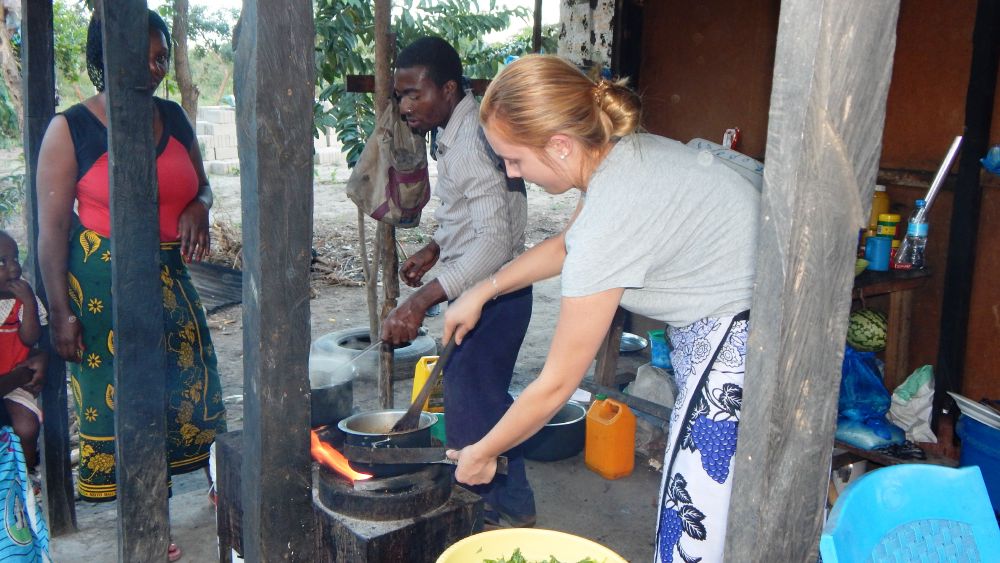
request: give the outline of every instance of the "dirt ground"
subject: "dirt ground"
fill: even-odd
[[[660,475],[638,458],[634,475],[617,481],[606,481],[585,468],[582,455],[554,463],[529,462],[529,475],[536,493],[540,526],[579,534],[611,547],[630,561],[651,560],[656,509],[655,497]],[[329,332],[367,324],[367,308],[358,257],[356,208],[342,190],[349,171],[335,166],[315,167],[314,245],[319,261],[313,276],[311,310],[313,340]],[[186,551],[185,561],[217,561],[213,514],[204,499],[204,478],[198,474],[176,480],[171,507],[174,537]],[[210,315],[209,322],[216,349],[230,429],[242,428],[243,414],[242,307],[235,306]],[[559,279],[535,285],[533,316],[519,356],[511,392],[517,393],[534,378],[543,365],[558,311]],[[114,503],[96,506],[78,503],[81,532],[54,540],[55,561],[96,561],[115,553]],[[212,212],[214,261],[231,264],[238,263],[240,212],[239,177],[211,176],[216,201]],[[529,187],[527,245],[533,245],[556,233],[564,225],[576,204],[576,195],[550,196],[537,187]],[[435,228],[433,213],[437,203],[434,197],[425,210],[420,228],[398,232],[403,252],[409,254],[421,248]],[[377,408],[377,389],[369,377],[354,383],[355,409]],[[395,404],[401,406],[408,404],[412,379],[395,383]],[[429,317],[424,324],[432,337],[440,338],[443,316]],[[401,300],[412,290],[403,284]],[[373,230],[373,221],[368,221],[369,235]]]
[[[358,249],[357,208],[345,195],[343,183],[350,174],[346,169],[333,166],[317,166],[315,175],[314,206],[314,245],[319,261],[311,284],[314,296],[310,303],[313,340],[332,331],[367,325],[367,306]],[[237,306],[209,317],[219,359],[224,393],[232,427],[239,427],[242,414],[242,310]],[[543,365],[558,311],[558,279],[536,285],[531,324],[517,363],[514,387],[515,393],[533,379]],[[215,199],[212,215],[215,252],[213,260],[221,263],[232,262],[232,245],[225,237],[237,232],[240,221],[240,186],[238,177],[212,176]],[[577,195],[550,196],[537,187],[528,187],[529,218],[525,244],[531,246],[557,233],[575,208]],[[438,205],[435,197],[425,208],[419,228],[397,230],[403,254],[408,255],[424,247],[437,226],[432,214]],[[374,408],[376,398],[355,384],[355,404],[363,408]],[[429,317],[424,324],[431,336],[440,339],[443,316]],[[397,404],[404,405],[408,402],[410,381],[397,383]],[[367,220],[368,240],[373,240],[375,221]],[[400,283],[401,301],[414,290]],[[426,279],[431,279],[435,273],[433,269]]]

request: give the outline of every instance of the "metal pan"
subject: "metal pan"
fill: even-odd
[[[429,413],[421,413],[418,425],[414,430],[392,433],[390,428],[406,413],[405,409],[386,409],[355,414],[340,421],[337,426],[344,434],[344,445],[372,448],[424,448],[432,446],[430,429],[437,419]],[[423,466],[422,464],[400,463],[358,463],[345,454],[352,463],[352,467],[359,471],[369,473],[379,477],[399,475],[418,470]]]

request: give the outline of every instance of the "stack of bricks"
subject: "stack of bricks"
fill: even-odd
[[[204,106],[198,108],[197,136],[206,170],[209,174],[226,175],[239,175],[239,169],[235,108],[228,106]],[[315,156],[313,161],[318,165],[330,165],[346,168],[346,162],[335,132],[331,127],[322,132],[314,141]]]
[[[204,106],[198,108],[198,117],[196,129],[199,144],[206,167],[206,171],[211,174],[238,174],[239,168],[236,125],[235,120],[235,109],[228,106]]]

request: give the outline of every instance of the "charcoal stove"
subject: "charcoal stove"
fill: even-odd
[[[379,521],[411,518],[433,511],[448,501],[452,493],[452,476],[446,468],[440,465],[428,465],[418,471],[395,476],[352,481],[320,465],[316,479],[319,501],[329,510],[357,518]]]
[[[313,464],[313,505],[317,520],[317,561],[324,563],[433,562],[448,546],[469,535],[483,529],[483,502],[481,497],[453,483],[452,470],[449,466],[429,464],[405,474],[354,481],[321,465]],[[223,551],[228,543],[242,554],[240,491],[239,484],[242,440],[236,431],[218,437],[219,536]],[[324,440],[336,446],[338,441],[336,436],[325,435]]]

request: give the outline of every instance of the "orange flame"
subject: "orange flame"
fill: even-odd
[[[345,476],[353,481],[369,479],[374,476],[370,474],[362,473],[356,471],[351,468],[347,459],[338,451],[328,444],[320,440],[316,432],[311,430],[311,450],[312,456],[316,461],[332,470]]]

